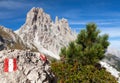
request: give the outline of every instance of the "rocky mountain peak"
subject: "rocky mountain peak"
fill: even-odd
[[[51,18],[48,14],[44,13],[43,9],[41,8],[36,8],[34,7],[27,13],[26,24],[31,26],[32,25],[39,25],[37,26],[42,25],[43,25],[47,23],[50,23],[51,22]]]
[[[76,34],[74,34],[69,26],[67,19],[64,18],[60,19],[56,16],[55,21],[55,22],[51,20],[51,19],[50,15],[44,12],[43,9],[39,8],[32,8],[28,13],[27,15],[25,24],[18,30],[16,32],[21,38],[25,44],[26,45],[32,49],[33,47],[37,48],[40,52],[45,53],[47,55],[49,55],[57,59],[60,59],[59,54],[61,47],[66,46],[67,46],[69,42],[74,40],[76,38]]]

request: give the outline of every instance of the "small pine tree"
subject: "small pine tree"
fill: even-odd
[[[58,80],[58,83],[117,83],[116,79],[114,77],[98,64],[96,64],[98,61],[104,57],[105,50],[109,44],[108,39],[108,35],[99,35],[100,31],[97,28],[95,24],[88,24],[85,30],[81,30],[81,31],[78,35],[77,39],[69,44],[68,47],[65,47],[61,49],[61,53],[60,54],[62,57],[62,61],[58,61],[51,64],[52,71],[54,72]]]
[[[94,64],[96,63],[104,57],[104,55],[105,51],[109,44],[108,40],[108,36],[107,34],[103,35],[98,35],[100,34],[100,30],[98,30],[96,25],[92,23],[91,24],[87,24],[86,27],[86,29],[85,30],[81,30],[81,32],[79,33],[75,42],[71,42],[68,47],[69,48],[65,48],[65,47],[61,49],[61,51],[60,55],[64,55],[66,59],[66,62],[67,60],[70,64],[71,63],[75,61],[77,61],[83,64],[84,65],[90,64]]]

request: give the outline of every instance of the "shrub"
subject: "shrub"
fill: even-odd
[[[61,51],[60,56],[64,56],[67,62],[70,63],[71,63],[77,60],[78,61],[82,64],[84,65],[93,64],[97,63],[100,59],[101,60],[104,56],[105,51],[109,44],[108,39],[108,35],[106,34],[102,35],[98,35],[100,34],[100,30],[98,30],[95,24],[88,24],[87,23],[86,28],[85,30],[81,30],[81,31],[78,35],[76,41],[71,42],[67,48],[65,47],[61,49]]]

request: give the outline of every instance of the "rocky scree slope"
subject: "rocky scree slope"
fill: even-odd
[[[39,51],[47,55],[49,55],[57,59],[60,59],[59,54],[61,47],[66,46],[67,46],[69,42],[74,40],[76,38],[76,34],[72,32],[70,28],[67,20],[63,18],[59,20],[57,16],[54,23],[53,20],[52,22],[50,15],[45,13],[43,10],[44,9],[38,8],[32,8],[27,14],[27,16],[25,24],[18,30],[16,32],[21,38],[24,43],[27,47],[33,48],[33,46],[37,48]]]
[[[40,53],[32,52],[28,51],[16,50],[2,50],[4,51],[0,51],[0,83],[57,83],[55,79],[56,79],[54,75],[51,71],[50,67],[49,62],[44,63],[44,62],[40,60]],[[5,72],[3,71],[4,67],[4,62],[5,58],[10,58],[8,59],[16,58],[17,60],[17,65],[18,69],[15,71],[9,72]]]

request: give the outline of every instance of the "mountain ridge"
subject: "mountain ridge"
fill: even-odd
[[[43,9],[41,8],[37,8],[33,7],[27,14],[26,16],[26,20],[25,22],[18,30],[14,31],[11,30],[12,33],[10,33],[18,36],[14,38],[13,39],[14,40],[16,40],[17,37],[21,42],[22,43],[18,45],[25,47],[20,49],[27,49],[35,51],[38,51],[46,55],[48,55],[54,58],[59,60],[60,58],[59,53],[61,48],[68,45],[69,42],[75,40],[76,38],[76,34],[72,32],[71,28],[69,26],[67,19],[61,18],[63,19],[59,19],[56,15],[55,22],[51,20],[51,18],[49,14],[45,13]],[[8,46],[6,47],[11,47],[9,46]],[[8,34],[9,36],[9,31]],[[12,36],[11,38],[12,40]]]

